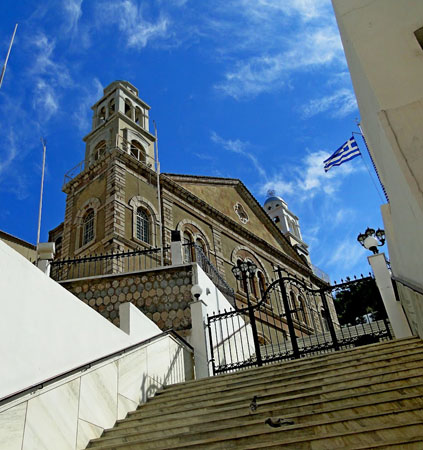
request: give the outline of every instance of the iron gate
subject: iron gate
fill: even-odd
[[[339,325],[333,303],[330,299],[332,291],[345,287],[349,284],[362,282],[369,279],[356,280],[331,286],[315,289],[305,281],[289,274],[284,276],[280,268],[276,270],[278,277],[267,288],[258,302],[250,295],[248,282],[242,283],[248,304],[244,307],[235,306],[235,310],[221,312],[208,317],[207,324],[211,362],[214,375],[246,367],[259,366],[280,360],[301,358],[307,356],[353,347],[392,338],[386,319],[343,327]]]

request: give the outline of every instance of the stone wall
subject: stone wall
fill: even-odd
[[[191,292],[193,272],[190,264],[182,267],[163,268],[135,273],[130,273],[115,275],[108,275],[63,282],[61,284],[85,303],[97,311],[104,317],[119,327],[119,304],[126,302],[131,302],[149,318],[155,322],[160,329],[165,330],[172,328],[179,331],[181,335],[187,335],[183,331],[191,328],[191,317],[189,303],[191,299]]]

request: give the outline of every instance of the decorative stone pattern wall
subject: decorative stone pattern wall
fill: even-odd
[[[118,327],[119,325],[119,304],[126,302],[131,302],[149,318],[155,322],[160,329],[165,330],[172,328],[184,335],[183,331],[191,328],[191,319],[190,308],[192,280],[192,265],[184,267],[160,269],[144,272],[116,275],[104,276],[97,278],[84,279],[62,283],[63,286]]]

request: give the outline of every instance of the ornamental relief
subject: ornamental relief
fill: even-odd
[[[241,223],[246,224],[249,220],[247,213],[242,205],[238,202],[234,205],[234,210],[239,218],[241,222]]]

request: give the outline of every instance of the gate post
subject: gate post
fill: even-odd
[[[277,271],[279,279],[279,285],[281,290],[284,309],[285,309],[288,328],[291,340],[292,347],[294,358],[298,359],[300,356],[297,339],[295,334],[295,330],[292,319],[291,315],[291,311],[286,290],[285,286],[282,279],[282,273],[280,268],[278,266]]]
[[[334,348],[337,352],[340,348],[339,343],[337,338],[329,308],[327,300],[325,295],[325,291],[322,287],[322,289],[320,289],[320,294],[322,301],[323,306],[325,311],[327,323],[332,340]]]

